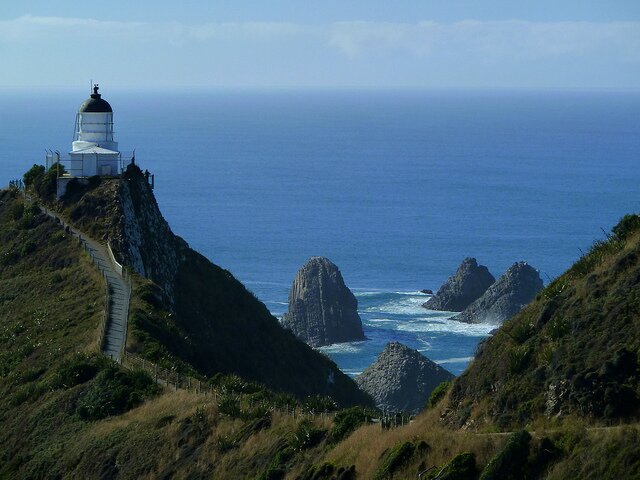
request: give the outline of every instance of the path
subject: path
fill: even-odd
[[[76,228],[68,224],[54,212],[40,206],[43,212],[58,222],[74,236],[78,238],[105,279],[109,293],[107,297],[107,314],[106,327],[101,347],[104,354],[119,362],[126,342],[127,325],[130,295],[130,285],[117,270],[118,266],[114,265],[105,247],[100,244]],[[123,267],[119,266],[121,271]]]

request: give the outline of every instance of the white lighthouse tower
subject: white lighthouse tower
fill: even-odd
[[[93,92],[87,100],[82,103],[76,116],[75,129],[72,145],[72,150],[69,154],[69,166],[67,174],[72,177],[88,177],[98,175],[118,175],[120,171],[120,153],[118,149],[118,143],[114,141],[113,120],[113,111],[109,103],[98,93],[99,87],[96,83],[93,88]]]

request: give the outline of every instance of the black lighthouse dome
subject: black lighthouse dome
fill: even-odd
[[[79,109],[79,113],[112,113],[112,109],[109,103],[105,100],[101,98],[101,94],[98,93],[98,84],[96,84],[93,89],[94,93],[81,105]]]

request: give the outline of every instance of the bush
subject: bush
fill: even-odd
[[[218,409],[220,413],[227,415],[233,418],[240,418],[241,412],[240,403],[238,399],[233,397],[234,396],[226,395],[221,398],[218,404]]]
[[[524,478],[526,470],[529,447],[531,436],[527,431],[523,430],[511,435],[502,449],[492,458],[483,471],[479,480],[514,480]]]
[[[622,241],[626,240],[629,236],[639,230],[640,230],[640,215],[634,214],[628,214],[623,217],[616,226],[613,227],[612,231],[616,238]]]
[[[336,410],[337,406],[336,402],[330,397],[326,396],[318,395],[313,395],[315,396],[310,396],[305,399],[302,404],[302,407],[305,412],[310,413],[331,412]]]
[[[415,448],[414,443],[406,441],[397,444],[388,451],[383,460],[380,466],[376,471],[375,478],[380,480],[385,478],[392,477],[395,472],[409,461],[413,455]]]
[[[475,457],[473,453],[463,453],[456,456],[448,463],[443,467],[432,472],[425,478],[428,480],[474,480],[476,477],[476,468]]]
[[[34,187],[36,190],[39,185],[45,173],[45,167],[42,165],[38,165],[34,164],[23,176],[23,181],[26,188]]]
[[[78,400],[76,410],[82,420],[96,420],[123,413],[140,404],[145,398],[156,394],[158,389],[149,375],[141,371],[124,371],[114,366],[110,366],[98,373],[95,379]]]
[[[337,443],[346,437],[358,427],[364,423],[369,421],[376,413],[375,411],[361,406],[356,406],[340,411],[335,415],[334,424],[329,435],[329,443]]]
[[[70,359],[64,361],[56,371],[50,383],[50,387],[55,389],[64,388],[70,388],[77,385],[85,383],[95,377],[100,369],[99,365],[100,361],[94,357],[83,354],[77,354]]]
[[[444,397],[453,383],[450,381],[445,381],[441,383],[431,392],[427,405],[428,408],[432,408],[436,406]]]
[[[326,435],[327,431],[323,429],[316,428],[312,422],[306,419],[301,421],[292,436],[290,443],[291,448],[296,452],[300,452],[313,447],[320,443]]]

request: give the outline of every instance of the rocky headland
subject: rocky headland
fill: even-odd
[[[460,314],[451,318],[455,320],[468,323],[487,323],[500,324],[516,314],[526,305],[532,301],[543,288],[543,282],[537,270],[525,262],[516,262],[479,298],[475,301]]]
[[[357,301],[354,295],[347,287],[337,266],[325,257],[311,257],[298,271],[292,285],[289,296],[289,308],[287,313],[283,316],[282,325],[293,332],[297,337],[311,346],[315,347],[337,343],[361,340],[365,339],[362,327],[362,323],[357,311]]]
[[[482,296],[495,281],[495,279],[486,266],[478,265],[477,260],[469,257],[464,259],[454,275],[448,278],[446,282],[440,287],[435,296],[422,305],[424,308],[432,310],[461,312],[476,300]]]
[[[389,342],[374,363],[355,379],[360,388],[371,395],[379,409],[417,413],[424,407],[432,391],[441,383],[455,378],[452,374],[429,359],[416,350],[410,348],[398,342]]]

